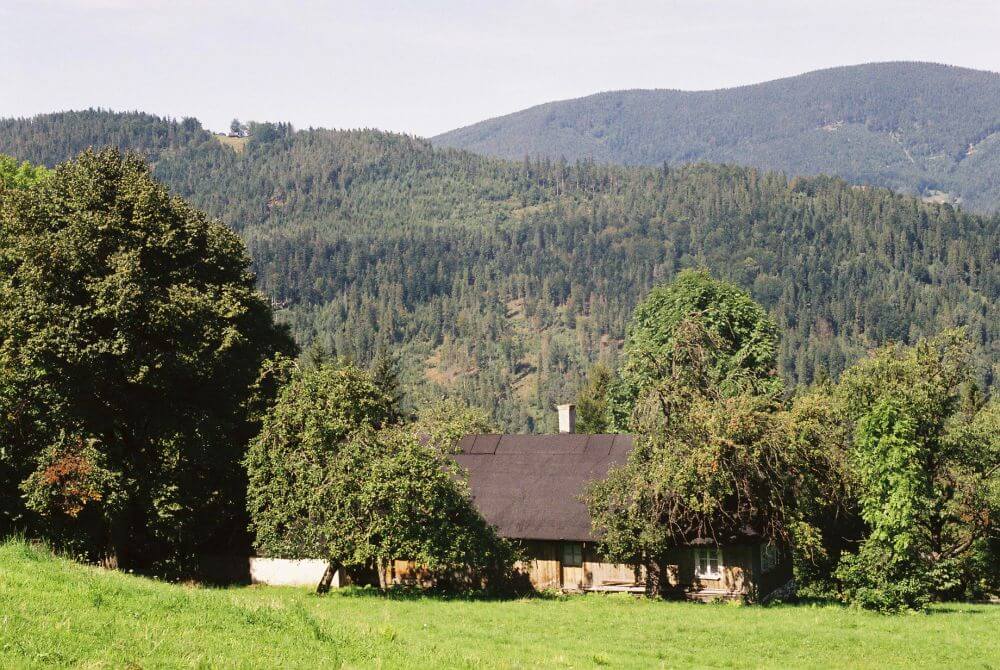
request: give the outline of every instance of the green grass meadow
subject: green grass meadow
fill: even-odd
[[[659,667],[1000,668],[1000,605],[942,605],[925,615],[883,616],[830,605],[734,606],[652,601],[625,595],[544,597],[499,601],[437,598],[429,596],[385,596],[366,590],[346,590],[319,597],[304,589],[268,587],[205,588],[170,584],[80,565],[19,542],[0,543],[0,668],[435,668],[654,668]]]

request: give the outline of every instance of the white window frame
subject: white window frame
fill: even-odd
[[[708,580],[718,580],[723,578],[724,569],[723,554],[721,547],[712,546],[710,547],[698,547],[694,549],[694,574],[696,578]],[[716,554],[716,559],[717,567],[715,571],[711,571],[711,554]],[[701,566],[703,555],[705,559],[706,570],[702,571]]]

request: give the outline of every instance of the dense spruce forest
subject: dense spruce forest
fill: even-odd
[[[499,160],[452,149],[437,149],[423,139],[374,131],[293,130],[288,124],[252,124],[246,142],[224,144],[193,119],[173,121],[146,114],[91,110],[0,122],[0,153],[51,166],[90,146],[112,145],[144,153],[154,165],[154,174],[174,192],[223,221],[246,239],[260,286],[303,346],[315,340],[363,364],[382,346],[395,348],[412,403],[448,392],[489,409],[507,430],[553,430],[553,404],[573,398],[589,365],[599,360],[614,363],[632,307],[652,286],[689,267],[702,267],[749,290],[770,311],[783,333],[778,366],[788,382],[802,384],[839,373],[871,346],[890,340],[911,342],[952,325],[965,325],[977,347],[978,374],[986,385],[995,381],[1000,357],[1000,216],[984,216],[831,177],[793,178],[753,168],[698,163],[684,166],[628,167],[550,159]],[[860,132],[876,132],[874,122],[846,118]],[[951,151],[925,133],[927,152]],[[996,106],[969,100],[969,109],[992,109]]]
[[[975,211],[993,212],[1000,204],[1000,74],[928,63],[896,62],[834,68],[769,82],[716,91],[638,90],[607,92],[583,98],[549,103],[459,129],[432,138],[435,144],[516,160],[528,155],[638,165],[703,161],[735,163],[800,175],[832,174],[854,182],[888,187],[933,199],[958,202]]]

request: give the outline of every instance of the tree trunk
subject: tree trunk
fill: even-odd
[[[383,591],[387,590],[388,585],[387,580],[386,574],[387,566],[383,561],[379,560],[376,564],[377,566],[380,589]]]
[[[97,563],[103,568],[114,570],[118,570],[120,565],[120,559],[118,550],[116,544],[111,536],[111,532],[108,532],[104,542],[104,547],[97,556]]]
[[[330,560],[324,573],[317,587],[316,591],[319,595],[330,591],[334,577],[341,566],[338,561]]]
[[[668,582],[665,572],[665,567],[661,562],[653,560],[646,563],[646,595],[650,597],[662,597]]]

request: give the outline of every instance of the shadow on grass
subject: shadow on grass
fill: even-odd
[[[975,607],[965,608],[955,607],[953,603],[947,603],[937,606],[933,606],[927,610],[927,614],[931,615],[948,614],[983,614],[987,611],[981,607]],[[978,605],[984,605],[989,606],[989,603],[975,603]]]
[[[777,601],[759,605],[765,608],[828,608],[888,617],[905,616],[916,614],[932,616],[945,615],[974,615],[987,614],[990,607],[1000,607],[1000,603],[994,603],[987,601],[948,601],[931,603],[927,609],[917,612],[907,612],[891,614],[868,610],[853,606],[834,598],[810,597],[804,597],[789,601]]]
[[[785,600],[774,600],[761,604],[762,607],[769,608],[773,608],[794,607],[799,608],[806,607],[811,608],[822,607],[849,608],[841,601],[832,597],[796,597],[796,598]]]
[[[521,591],[499,592],[476,590],[456,591],[404,585],[395,585],[383,591],[375,586],[347,586],[333,590],[328,594],[312,594],[319,598],[334,594],[338,597],[379,599],[397,601],[469,601],[496,602],[526,600],[555,601],[570,599],[572,595],[551,591]]]

